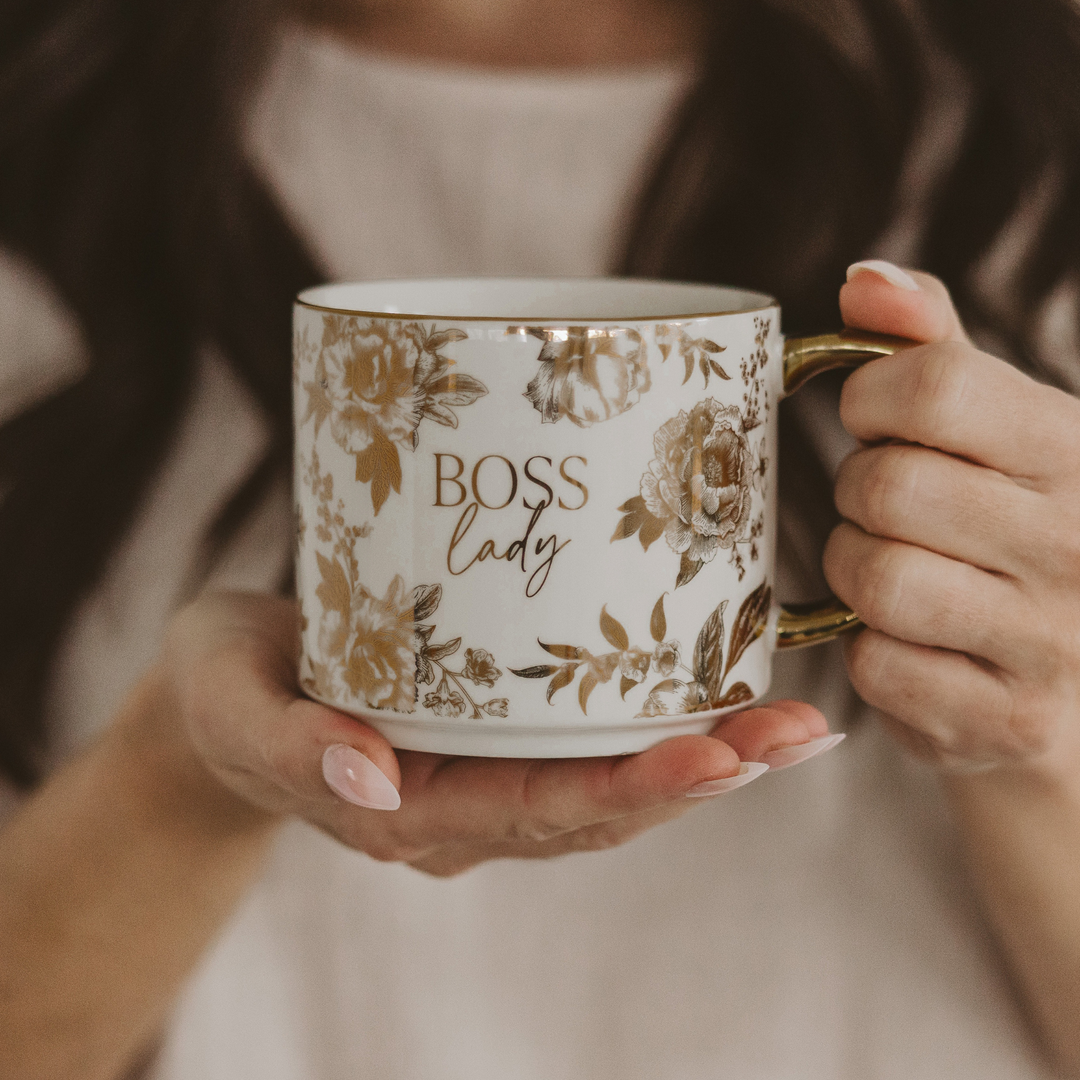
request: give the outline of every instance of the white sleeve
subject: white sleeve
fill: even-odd
[[[85,371],[87,351],[76,321],[42,274],[25,261],[0,248],[0,424],[38,400],[74,381]]]

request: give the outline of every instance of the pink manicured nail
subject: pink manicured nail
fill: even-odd
[[[383,810],[396,810],[400,805],[399,793],[389,779],[379,770],[375,764],[352,747],[342,744],[334,744],[327,747],[322,758],[322,772],[327,785],[344,800],[362,807]]]
[[[762,761],[768,765],[774,771],[792,766],[807,760],[830,749],[840,743],[846,737],[844,733],[826,735],[815,739],[806,743],[782,748],[762,755]]]
[[[756,762],[746,762],[741,764],[739,773],[734,776],[700,783],[686,793],[686,797],[691,798],[705,797],[730,791],[745,785],[757,778],[770,769],[768,764]]]
[[[890,262],[875,259],[857,262],[848,267],[846,280],[850,281],[861,272],[870,272],[878,275],[893,285],[909,291],[919,291],[920,287],[916,280],[904,270]]]

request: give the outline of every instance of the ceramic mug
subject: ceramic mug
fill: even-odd
[[[895,351],[899,340],[853,333],[783,342],[778,303],[759,292],[659,281],[478,279],[389,281],[321,286],[300,294],[294,313],[296,581],[302,611],[300,685],[307,694],[377,727],[396,747],[452,754],[512,757],[592,756],[638,751],[676,734],[707,732],[724,712],[747,706],[767,692],[773,651],[823,640],[858,622],[836,599],[797,609],[780,605],[773,594],[777,505],[777,403],[813,373]]]

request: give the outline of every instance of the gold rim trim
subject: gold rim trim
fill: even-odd
[[[718,317],[752,314],[780,308],[779,302],[766,294],[736,287],[702,283],[639,278],[582,278],[519,279],[510,278],[438,279],[422,279],[433,284],[467,281],[483,282],[532,281],[539,283],[579,281],[583,284],[614,281],[631,285],[645,285],[684,286],[698,288],[724,289],[761,296],[766,302],[756,307],[658,316],[519,316],[493,316],[390,312],[334,307],[304,300],[301,293],[294,299],[294,306],[321,312],[370,318],[418,321],[427,319],[445,322],[556,324],[603,322],[642,323],[684,322]],[[415,279],[382,279],[351,283],[338,283],[368,286],[398,283],[413,283]]]

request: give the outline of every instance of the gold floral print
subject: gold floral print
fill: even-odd
[[[375,594],[359,581],[359,563],[355,544],[371,534],[370,524],[350,525],[345,521],[343,499],[334,500],[333,475],[321,472],[317,452],[313,451],[310,463],[300,462],[300,472],[316,503],[315,537],[329,550],[315,552],[320,579],[314,593],[322,608],[317,628],[318,660],[306,659],[301,675],[301,685],[316,694],[335,700],[355,700],[371,707],[411,712],[415,703],[412,606],[400,575],[394,578],[384,596]],[[302,515],[298,513],[298,530],[306,528]]]
[[[623,515],[611,540],[624,539],[637,534],[644,550],[662,535],[671,549],[682,556],[676,587],[688,583],[717,553],[749,538],[751,499],[756,463],[739,410],[710,398],[668,420],[654,435],[654,457],[640,483],[640,493],[618,508]]]
[[[770,409],[768,391],[763,378],[763,370],[768,363],[769,355],[766,345],[772,326],[772,319],[755,316],[755,347],[750,356],[740,361],[740,375],[746,389],[743,395],[743,409],[745,430],[749,432],[764,422]]]
[[[597,686],[609,682],[619,671],[621,698],[647,680],[650,669],[664,677],[651,687],[638,717],[684,714],[737,705],[752,700],[755,692],[743,681],[724,690],[726,679],[751,643],[761,637],[766,627],[771,604],[771,587],[764,581],[741,604],[724,658],[725,633],[724,616],[729,601],[723,600],[706,620],[695,642],[692,668],[683,664],[681,643],[668,639],[663,594],[655,603],[650,620],[650,633],[654,643],[650,650],[631,645],[625,627],[603,607],[600,616],[600,632],[613,651],[595,654],[583,646],[539,643],[543,649],[563,664],[542,664],[509,671],[516,676],[529,679],[549,679],[546,695],[549,705],[555,693],[572,683],[579,673],[578,700],[582,713],[587,713],[588,700]],[[684,681],[670,676],[680,668],[690,677]]]
[[[553,423],[565,416],[574,424],[583,428],[608,420],[629,410],[651,386],[645,346],[639,331],[623,328],[572,327],[565,328],[529,328],[528,333],[544,342],[538,357],[540,369],[528,385],[524,396],[530,400],[544,423]],[[511,332],[519,332],[521,328],[511,328]]]
[[[467,336],[461,329],[438,330],[420,324],[325,313],[321,344],[309,350],[298,340],[297,355],[313,353],[313,361],[300,366],[311,368],[311,377],[300,385],[307,394],[306,410],[301,422],[314,421],[316,436],[324,423],[328,423],[334,442],[356,459],[356,481],[371,484],[372,505],[376,516],[392,490],[400,494],[401,474],[400,448],[416,449],[420,421],[427,418],[443,426],[457,427],[455,408],[468,405],[487,393],[487,388],[472,376],[456,371],[454,362],[439,350]]]
[[[661,324],[656,327],[655,336],[662,358],[662,362],[666,362],[674,349],[684,362],[685,368],[684,385],[689,381],[697,368],[704,377],[704,386],[708,387],[711,373],[724,381],[732,378],[713,356],[726,351],[726,347],[722,346],[707,338],[691,338],[682,326],[675,324]]]
[[[484,715],[505,718],[508,714],[507,698],[494,698],[482,703],[476,702],[464,684],[469,681],[476,686],[492,687],[502,674],[490,652],[482,649],[466,649],[464,656],[464,667],[459,671],[454,671],[442,661],[456,653],[461,644],[460,636],[440,645],[431,642],[436,626],[421,622],[436,612],[442,596],[442,585],[419,586],[415,591],[413,614],[415,621],[414,643],[417,685],[427,685],[434,682],[437,672],[440,677],[435,690],[427,693],[423,700],[424,707],[443,717],[456,718],[471,709],[471,719],[482,719]]]

